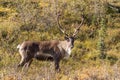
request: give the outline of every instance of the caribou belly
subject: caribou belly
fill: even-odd
[[[39,52],[37,52],[34,57],[35,58],[38,60],[53,60],[53,58],[51,54],[50,53],[46,53],[41,51]]]

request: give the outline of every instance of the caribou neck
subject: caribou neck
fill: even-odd
[[[60,50],[64,56],[65,59],[68,59],[71,53],[71,48],[69,46],[67,41],[60,41],[58,46]]]
[[[68,47],[67,41],[60,41],[60,45],[62,49],[63,48],[66,52]]]

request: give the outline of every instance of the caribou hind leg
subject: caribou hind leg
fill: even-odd
[[[19,64],[18,63],[18,67],[23,67],[25,64],[30,62],[30,59],[26,58],[22,58]]]
[[[31,61],[30,59],[28,63],[27,61],[27,66],[28,68],[31,64],[33,60],[32,58]]]
[[[26,58],[22,59],[20,63],[19,62],[18,67],[22,67],[26,65],[27,65],[28,68],[31,64],[33,60],[31,59],[33,58],[25,59]]]
[[[32,57],[33,58],[30,54],[31,53],[21,53],[21,60],[19,64],[18,63],[18,67],[22,67],[27,64],[28,64],[28,68],[29,67],[32,61]]]
[[[26,59],[24,55],[21,55],[21,60],[19,64],[18,63],[18,67],[23,67],[26,62]]]
[[[23,71],[27,72],[29,68],[29,67],[31,64],[33,60],[34,59],[30,59],[29,61],[25,63],[22,69],[22,71]]]
[[[17,66],[19,67],[22,67],[22,71],[27,72],[29,67],[31,64],[33,60],[32,57],[29,57],[22,59],[21,63]]]
[[[23,67],[25,63],[25,60],[22,56],[20,63],[19,62],[18,67]]]

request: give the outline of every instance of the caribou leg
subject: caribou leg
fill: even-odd
[[[32,61],[32,57],[29,55],[25,56],[22,56],[20,63],[19,62],[18,67],[23,67],[26,63],[28,66],[29,67]]]
[[[59,65],[60,61],[60,57],[57,53],[54,57],[54,60],[55,64],[54,62],[55,66],[55,70],[56,72],[60,72],[60,66]]]

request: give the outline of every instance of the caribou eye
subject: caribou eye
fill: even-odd
[[[64,38],[65,40],[69,40],[69,39],[66,35]]]

